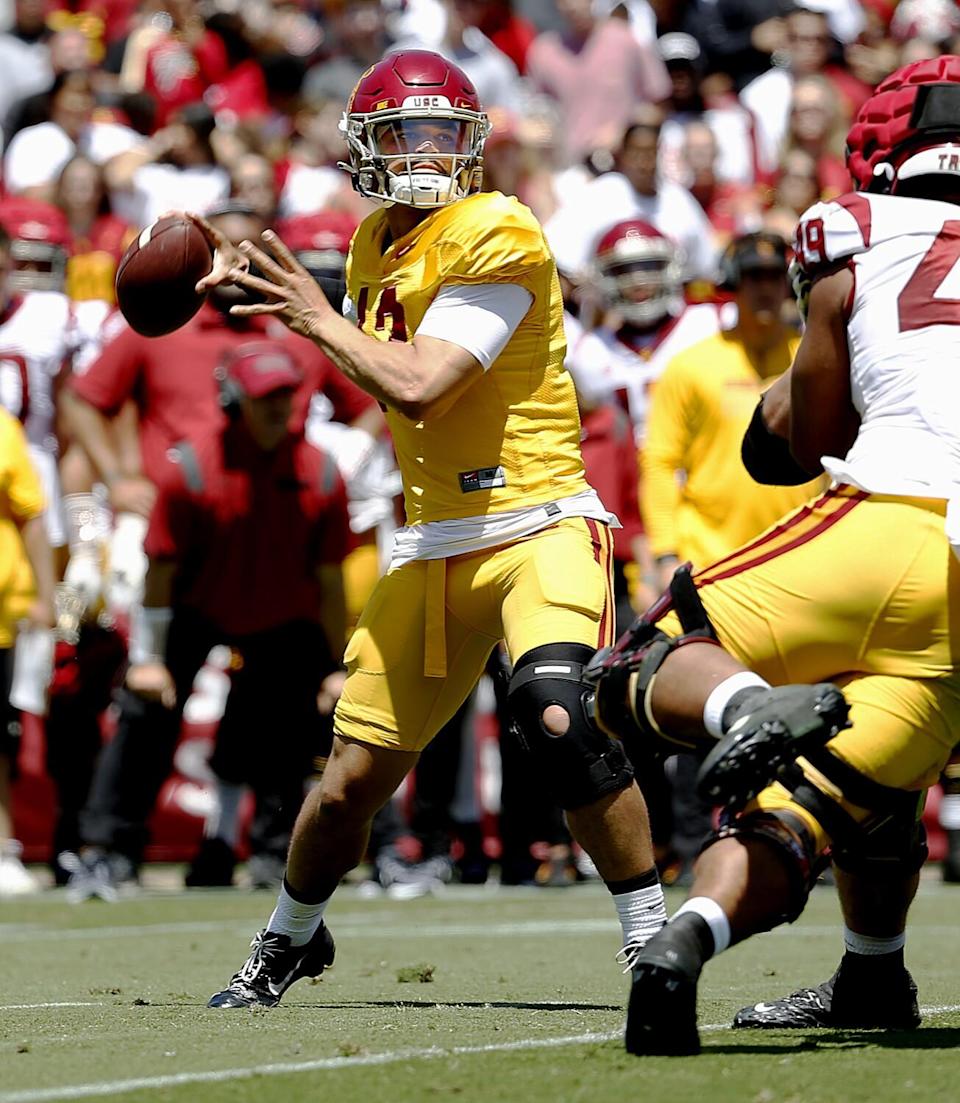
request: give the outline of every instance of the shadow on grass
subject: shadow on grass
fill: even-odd
[[[573,1002],[484,1001],[436,1001],[405,999],[383,999],[379,1000],[363,1000],[316,1004],[298,1004],[286,1002],[281,1006],[288,1008],[305,1008],[315,1010],[352,1010],[376,1008],[405,1009],[447,1009],[452,1010],[468,1008],[487,1009],[513,1009],[556,1012],[581,1011],[614,1012],[623,1011],[623,1004],[600,1004]]]
[[[892,1031],[876,1030],[834,1029],[801,1034],[783,1031],[764,1031],[769,1041],[740,1044],[725,1041],[718,1044],[705,1043],[703,1052],[709,1054],[777,1054],[821,1050],[876,1048],[910,1050],[956,1049],[960,1044],[960,1027],[929,1027],[915,1030]],[[755,1037],[757,1032],[748,1032]],[[736,1036],[743,1036],[738,1030]]]

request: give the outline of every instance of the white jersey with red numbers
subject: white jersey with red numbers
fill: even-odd
[[[568,326],[567,338],[568,350],[565,365],[573,377],[578,391],[592,404],[615,400],[629,412],[638,446],[643,444],[645,436],[651,389],[669,361],[682,350],[713,335],[730,324],[722,306],[705,303],[689,306],[656,329],[642,335],[635,332],[630,344],[607,328],[584,332],[577,323],[575,330]]]
[[[92,301],[73,305],[65,295],[51,291],[32,291],[13,298],[0,324],[0,404],[23,423],[33,461],[41,478],[47,503],[46,517],[48,537],[55,547],[65,543],[57,466],[58,443],[55,428],[55,382],[62,369],[78,351],[95,342],[101,324],[109,309],[108,304]]]
[[[855,277],[847,329],[853,402],[862,419],[857,438],[845,458],[823,457],[824,469],[836,480],[876,493],[949,499],[948,533],[960,519],[960,205],[903,197],[850,194],[832,202],[817,204],[803,215],[797,231],[798,260],[812,275],[847,263]]]

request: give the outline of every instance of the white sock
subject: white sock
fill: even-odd
[[[738,672],[721,681],[710,693],[704,705],[703,714],[704,727],[709,734],[717,738],[723,736],[722,720],[723,712],[733,696],[742,690],[753,686],[769,688],[769,683],[751,670]]]
[[[218,801],[218,807],[216,811],[205,824],[205,837],[210,838],[219,838],[235,850],[238,844],[241,801],[246,791],[246,786],[217,779],[216,785]]]
[[[843,935],[845,949],[849,952],[866,956],[877,956],[897,952],[905,946],[905,931],[891,938],[881,938],[859,934],[844,926]]]
[[[719,954],[729,946],[731,937],[731,931],[729,921],[719,904],[711,898],[702,896],[689,899],[678,909],[671,921],[676,919],[683,913],[693,913],[699,915],[709,926],[713,939],[714,945],[713,956]]]
[[[622,928],[624,947],[641,948],[666,924],[666,912],[662,886],[659,883],[612,896]]]
[[[287,893],[285,882],[281,887],[276,906],[267,924],[267,929],[272,932],[289,935],[293,946],[302,946],[309,942],[320,926],[329,898],[319,903],[307,904],[295,900]]]
[[[940,826],[945,830],[955,830],[960,829],[960,794],[950,794],[942,796],[938,817]]]

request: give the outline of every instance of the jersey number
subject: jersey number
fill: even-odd
[[[960,221],[952,220],[944,223],[940,232],[901,292],[897,299],[900,332],[922,329],[934,325],[960,325],[960,298],[934,298],[935,293],[960,260]]]
[[[388,314],[391,320],[390,339],[406,342],[407,338],[404,309],[397,297],[396,290],[391,287],[386,287],[380,296],[375,317],[375,329],[382,331],[386,328],[386,321]],[[366,319],[368,307],[369,287],[363,287],[360,292],[357,305],[357,314],[358,326],[362,329]]]

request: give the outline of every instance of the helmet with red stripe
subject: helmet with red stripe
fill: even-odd
[[[858,191],[896,192],[903,181],[917,177],[945,174],[960,177],[960,55],[943,55],[913,63],[894,72],[879,85],[872,96],[862,105],[847,138],[847,166]]]
[[[482,151],[490,127],[472,82],[460,68],[433,51],[404,50],[391,53],[364,73],[354,89],[340,124],[348,145],[349,163],[342,165],[350,172],[356,191],[370,199],[424,208],[442,207],[479,190],[482,180]]]
[[[640,219],[629,219],[617,223],[607,230],[596,247],[594,260],[600,288],[608,304],[616,309],[625,320],[641,326],[652,325],[679,309],[682,302],[682,268],[677,246],[650,223]]]
[[[66,265],[72,241],[70,230],[66,217],[59,208],[40,200],[17,196],[12,196],[0,202],[0,222],[11,239],[10,255],[13,267],[8,281],[11,290],[63,290]]]

